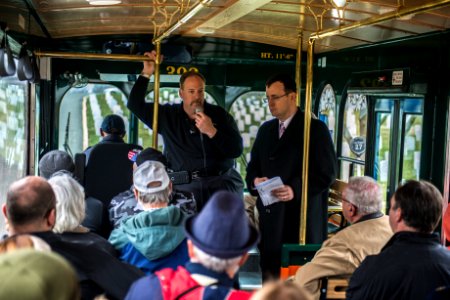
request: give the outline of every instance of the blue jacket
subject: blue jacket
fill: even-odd
[[[149,274],[157,270],[168,267],[174,269],[178,266],[183,265],[189,260],[185,235],[183,229],[183,223],[186,216],[176,205],[150,211],[144,211],[122,221],[119,227],[113,230],[108,241],[120,252],[120,258],[124,261],[136,266],[146,273]]]

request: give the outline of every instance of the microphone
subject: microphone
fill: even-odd
[[[195,114],[203,112],[203,108],[201,107],[196,107],[195,110]],[[201,142],[203,145],[203,136],[202,132],[199,131],[200,135]]]
[[[200,135],[200,139],[202,148],[203,160],[203,166],[206,171],[206,154],[205,147],[204,143],[203,136],[202,132],[199,130]],[[195,110],[195,114],[202,112],[203,112],[203,107],[196,107]]]

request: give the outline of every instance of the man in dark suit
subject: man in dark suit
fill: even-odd
[[[296,106],[296,83],[289,75],[280,74],[272,77],[266,82],[266,93],[270,111],[275,118],[263,124],[259,130],[251,154],[251,159],[247,168],[246,184],[251,194],[258,195],[255,186],[273,177],[280,176],[284,186],[272,191],[272,195],[277,198],[278,202],[264,206],[259,196],[257,202],[261,240],[259,246],[263,279],[267,279],[273,276],[278,277],[281,261],[281,249],[283,243],[299,243],[300,208],[302,185],[303,133],[304,127],[304,113]],[[310,137],[308,201],[306,243],[321,243],[327,238],[327,201],[328,189],[336,176],[336,157],[330,134],[325,124],[319,120],[311,119]]]

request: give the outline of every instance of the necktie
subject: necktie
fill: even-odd
[[[281,137],[285,131],[286,129],[286,128],[283,122],[280,122],[279,131],[279,138],[281,138]]]

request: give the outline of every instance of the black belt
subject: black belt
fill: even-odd
[[[203,169],[195,170],[190,172],[192,180],[200,178],[215,176],[219,176],[222,175],[228,171],[230,169],[213,169],[205,168],[207,169]]]

